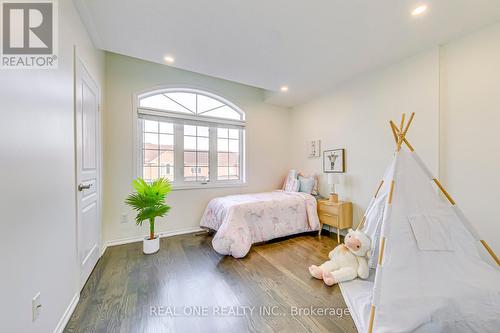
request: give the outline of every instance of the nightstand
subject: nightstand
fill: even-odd
[[[352,228],[353,219],[352,206],[352,202],[343,201],[335,202],[328,200],[317,200],[317,206],[318,214],[320,222],[320,229],[318,234],[320,236],[323,225],[325,224],[335,228],[337,228],[337,238],[339,244],[340,242],[340,230],[345,229]]]

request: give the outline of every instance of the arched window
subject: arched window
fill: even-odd
[[[176,188],[189,187],[206,187],[212,185],[219,186],[239,184],[244,182],[244,157],[245,113],[235,105],[219,96],[203,91],[191,89],[164,89],[146,93],[139,96],[137,112],[138,116],[138,132],[139,152],[138,157],[139,175],[147,181],[152,181],[161,177],[169,178]]]

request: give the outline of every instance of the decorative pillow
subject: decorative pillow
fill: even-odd
[[[300,180],[300,176],[307,179],[312,179],[314,180],[314,184],[311,191],[310,192],[299,190],[302,192],[304,192],[312,194],[313,196],[315,195],[319,195],[319,178],[318,174],[314,174],[309,176],[307,176],[301,173],[299,174],[299,178]]]
[[[298,170],[291,169],[290,171],[289,169],[288,176],[286,177],[291,178],[297,179],[298,178],[298,174],[300,174],[296,171]]]
[[[285,188],[284,190],[290,192],[298,192],[300,187],[300,183],[298,179],[291,179],[289,178],[286,183]]]
[[[287,176],[283,185],[283,190],[285,191],[296,192],[300,189],[300,184],[297,178],[298,174],[296,170],[290,170]]]
[[[314,174],[315,183],[312,190],[311,194],[313,195],[317,195],[321,194],[319,192],[319,178],[318,174]]]
[[[301,176],[299,176],[299,181],[300,185],[299,192],[303,192],[306,193],[311,194],[316,183],[316,181],[315,177],[308,177],[308,178]]]

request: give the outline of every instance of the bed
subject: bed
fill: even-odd
[[[236,258],[243,258],[249,251],[252,244],[290,235],[319,230],[316,199],[311,194],[300,192],[279,191],[252,194],[234,195],[216,198],[210,201],[204,213],[200,223],[200,227],[214,229],[216,233],[212,241],[213,248],[219,253],[225,255],[231,255]]]

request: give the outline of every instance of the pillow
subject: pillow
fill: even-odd
[[[300,189],[300,184],[297,178],[298,174],[296,170],[290,170],[287,176],[283,185],[283,190],[286,191],[296,192]]]
[[[284,190],[288,192],[298,192],[300,187],[300,183],[298,179],[289,178],[285,186]]]
[[[299,192],[303,192],[306,193],[311,194],[315,186],[316,182],[316,181],[315,177],[307,177],[299,176],[299,181],[300,185]]]
[[[318,190],[319,184],[319,178],[317,174],[312,174],[314,175],[307,176],[301,173],[299,173],[299,177],[301,176],[305,178],[312,179],[314,180],[314,184],[311,191],[310,192],[302,191],[300,192],[304,192],[312,194],[313,196],[318,195],[319,195],[319,188]]]

